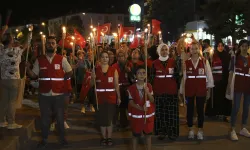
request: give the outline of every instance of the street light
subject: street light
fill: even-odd
[[[43,22],[40,24],[43,26],[45,26],[45,23]]]
[[[20,30],[16,29],[16,33],[17,32]]]

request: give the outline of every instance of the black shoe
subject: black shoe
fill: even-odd
[[[42,140],[37,146],[38,149],[43,149],[47,147],[47,141],[46,140]]]
[[[164,135],[159,135],[158,138],[160,140],[164,140],[166,136]]]
[[[172,141],[176,141],[176,137],[170,136],[168,136],[168,139]]]
[[[64,139],[60,141],[60,144],[63,146],[68,146],[69,144],[66,139]]]

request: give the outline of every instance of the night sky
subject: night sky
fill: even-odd
[[[129,5],[133,3],[133,1],[139,1],[137,0],[64,0],[32,0],[34,1],[28,0],[6,0],[0,4],[0,12],[2,15],[2,25],[5,24],[5,21],[7,10],[10,9],[12,10],[12,13],[9,24],[10,26],[15,25],[20,25],[25,24],[30,22],[34,23],[36,22],[40,22],[46,19],[53,18],[72,13],[85,12],[91,12],[104,13],[106,12],[111,13],[115,12],[120,13],[127,13]],[[5,3],[5,5],[2,4]]]

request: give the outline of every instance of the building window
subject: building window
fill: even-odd
[[[118,16],[118,20],[120,21],[124,21],[123,20],[122,16]]]
[[[104,23],[109,23],[110,21],[109,22],[109,17],[107,16],[105,16],[104,21]]]
[[[104,18],[102,16],[98,16],[98,20],[102,20]]]

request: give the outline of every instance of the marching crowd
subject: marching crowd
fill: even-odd
[[[235,129],[237,116],[242,98],[244,97],[241,128],[240,135],[250,138],[250,133],[246,128],[248,119],[250,100],[250,57],[248,53],[249,43],[246,39],[241,41],[229,50],[222,42],[216,42],[214,49],[210,45],[210,40],[198,41],[194,40],[185,47],[185,58],[178,52],[180,41],[170,46],[163,43],[146,48],[142,46],[131,50],[126,42],[119,43],[119,48],[107,44],[105,47],[100,46],[94,50],[88,45],[83,49],[76,46],[76,54],[66,51],[58,52],[57,39],[53,36],[48,36],[45,45],[47,54],[38,56],[33,63],[26,63],[26,72],[28,77],[33,80],[38,80],[39,93],[38,97],[42,123],[42,141],[38,144],[39,148],[46,147],[52,120],[57,122],[60,144],[68,145],[65,135],[65,128],[69,128],[66,122],[67,118],[67,105],[72,97],[73,93],[79,93],[75,96],[81,100],[88,99],[92,111],[96,113],[96,122],[100,126],[101,136],[100,144],[104,146],[113,146],[112,134],[113,126],[118,126],[122,128],[130,128],[133,136],[132,140],[133,150],[137,148],[137,138],[145,134],[147,147],[151,150],[151,135],[157,135],[159,140],[164,140],[166,137],[171,140],[176,140],[179,136],[179,106],[186,105],[186,119],[189,130],[187,134],[188,139],[204,140],[204,135],[203,131],[205,116],[218,118],[231,123],[230,137],[233,141],[238,139]],[[15,100],[19,89],[19,82],[20,76],[19,65],[26,46],[21,46],[10,36],[3,37],[0,49],[1,65],[0,98],[0,106],[5,109],[0,109],[0,126],[10,129],[22,128],[22,126],[15,123]],[[194,123],[197,115],[197,131],[195,134]],[[86,112],[84,105],[81,112]]]

